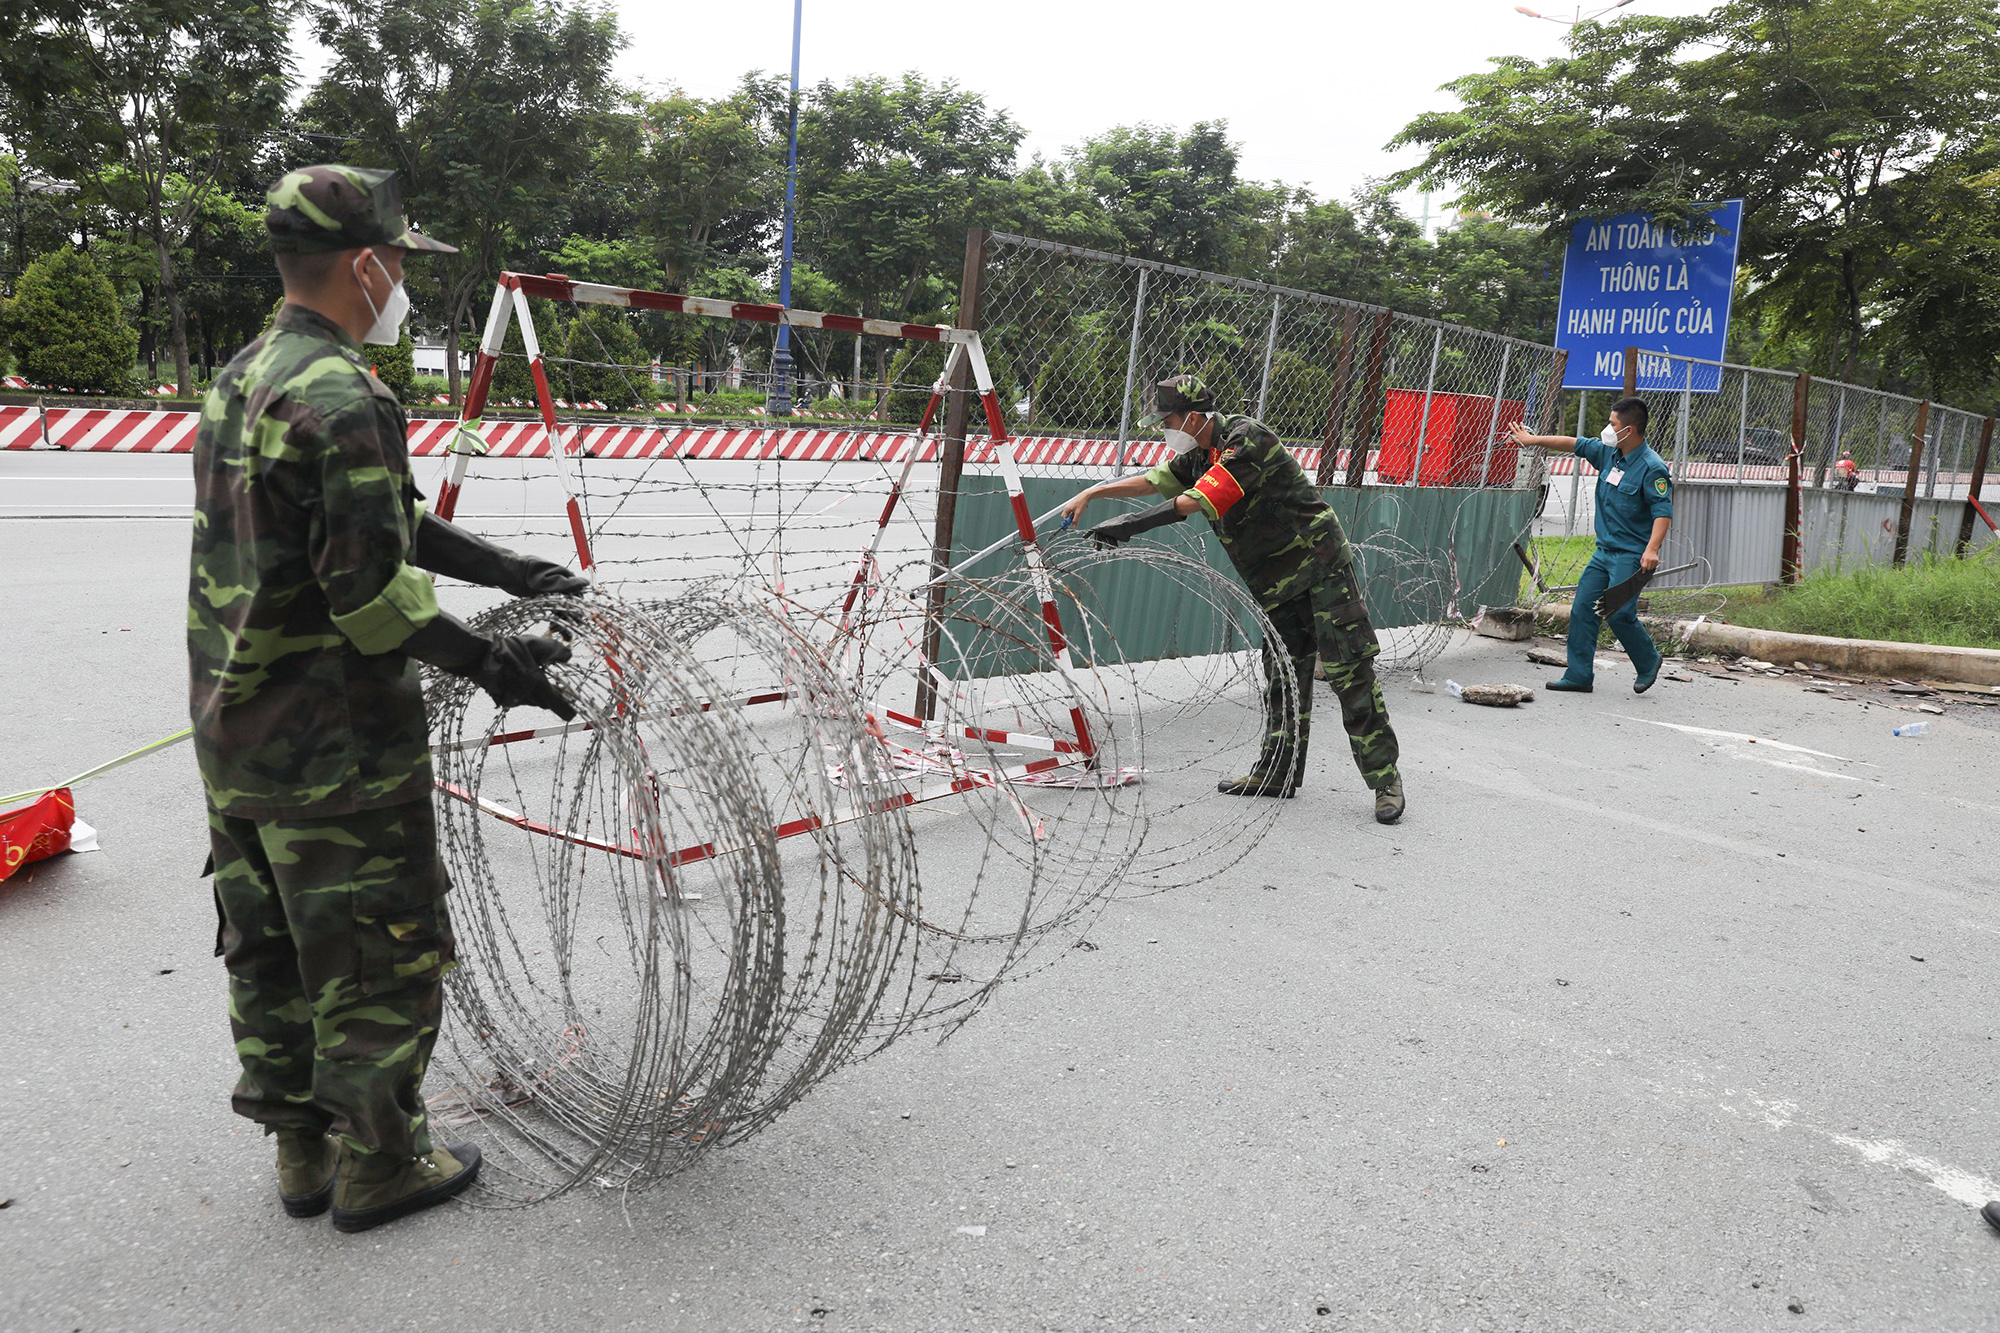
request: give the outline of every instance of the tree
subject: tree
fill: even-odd
[[[1542,63],[1510,57],[1447,85],[1464,103],[1460,110],[1419,117],[1390,143],[1427,147],[1426,160],[1395,180],[1461,188],[1461,201],[1557,232],[1578,216],[1647,211],[1669,220],[1689,220],[1706,201],[1738,197],[1746,201],[1739,257],[1752,278],[1749,314],[1773,313],[1779,330],[1803,333],[1818,363],[1852,379],[1870,333],[1872,304],[1884,295],[1947,148],[1984,133],[2000,83],[2000,18],[1987,0],[1732,0],[1703,15],[1675,18],[1642,16],[1572,28],[1570,53]]]
[[[276,122],[288,91],[288,38],[285,12],[260,0],[122,0],[116,4],[85,5],[69,0],[17,0],[0,19],[0,76],[10,92],[24,145],[34,163],[136,216],[157,260],[159,295],[168,312],[179,389],[190,392],[187,318],[174,257],[223,176],[247,157],[259,133]]]
[[[19,373],[31,381],[62,391],[82,393],[111,393],[129,390],[138,338],[126,321],[117,293],[92,256],[68,246],[35,259],[22,275],[6,311],[6,333]]]
[[[1196,122],[1184,136],[1169,128],[1147,125],[1117,128],[1085,142],[1071,154],[1070,170],[1077,185],[1096,199],[1117,237],[1117,249],[1139,257],[1228,273],[1241,254],[1244,235],[1252,218],[1272,202],[1266,189],[1241,182],[1237,176],[1238,149],[1228,140],[1226,122]]]
[[[613,409],[641,405],[650,389],[650,370],[645,368],[649,360],[622,310],[608,307],[584,307],[570,320],[561,353],[567,363],[548,366],[552,392],[573,402],[600,401]]]
[[[936,85],[910,73],[897,82],[882,78],[855,79],[844,85],[821,83],[806,99],[801,117],[797,236],[799,253],[860,304],[862,313],[909,320],[941,318],[955,300],[967,228],[991,222],[993,212],[1011,204],[1013,159],[1024,132],[1006,113],[989,108],[983,97],[947,81]]]
[[[415,378],[414,359],[414,342],[406,326],[401,332],[398,342],[392,346],[372,346],[365,349],[375,374],[402,402],[410,402]]]
[[[611,60],[623,43],[613,13],[586,0],[527,4],[499,0],[318,0],[313,10],[315,34],[334,55],[333,66],[309,96],[303,112],[320,128],[360,136],[362,164],[395,167],[413,220],[461,249],[459,254],[427,256],[416,268],[443,316],[447,368],[454,402],[460,393],[459,336],[507,260],[535,249],[540,227],[586,173],[612,103]]]

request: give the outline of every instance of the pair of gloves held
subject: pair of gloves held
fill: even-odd
[[[502,707],[536,706],[549,710],[566,722],[574,719],[576,709],[547,676],[545,668],[570,660],[570,647],[552,636],[482,635],[451,614],[442,611],[405,641],[402,650],[419,661],[474,681]],[[411,556],[412,563],[430,572],[502,590],[514,596],[578,596],[590,587],[589,580],[555,563],[524,557],[482,539],[426,511],[421,520]]]

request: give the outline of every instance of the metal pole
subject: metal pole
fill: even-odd
[[[1494,392],[1491,418],[1479,472],[1473,485],[1484,488],[1490,484],[1490,475],[1491,460],[1497,437],[1501,404],[1504,393],[1512,344],[1503,344],[1503,355]]]
[[[1930,442],[1925,471],[1924,498],[1928,500],[1935,498],[1939,459],[1941,455],[1945,424],[1943,415],[1941,410],[1932,426],[1935,438]]]
[[[1914,503],[1924,458],[1931,402],[1925,399],[1919,406],[1911,441],[1911,455],[1898,516],[1892,563],[1899,568],[1906,562]]]
[[[924,636],[924,662],[935,663],[939,651],[946,590],[942,575],[950,568],[958,489],[962,476],[972,377],[970,357],[961,357],[945,405],[945,437],[942,449],[931,564],[933,582],[928,592]],[[956,327],[974,329],[980,328],[980,306],[989,230],[976,227],[968,231]],[[915,713],[926,721],[934,716],[936,702],[935,687],[930,671],[919,669]]]
[[[1279,323],[1281,296],[1274,294],[1272,300],[1272,308],[1263,363],[1255,416],[1261,421],[1266,410]]]
[[[1582,459],[1572,453],[1571,463],[1572,471],[1572,485],[1565,520],[1565,539],[1574,534],[1575,514],[1579,494]],[[1584,433],[1589,390],[1584,389],[1580,391],[1576,434],[1580,439]]]
[[[1844,421],[1845,399],[1849,386],[1843,383],[1837,396],[1835,417],[1831,435],[1818,463],[1813,484],[1815,489],[1825,489],[1826,472],[1844,434]]]
[[[1743,484],[1745,479],[1745,448],[1747,440],[1747,413],[1750,372],[1746,369],[1741,372],[1742,391],[1740,397],[1739,430],[1736,483],[1740,488]]]
[[[1125,375],[1118,440],[1118,449],[1114,472],[1121,475],[1125,467],[1131,417],[1132,397],[1135,385],[1137,359],[1150,270],[1142,268],[1139,273],[1134,312],[1129,336],[1128,359]]]
[[[1810,373],[1801,372],[1795,377],[1791,424],[1791,447],[1787,455],[1787,487],[1783,530],[1781,534],[1781,556],[1780,583],[1795,584],[1800,576],[1802,534],[1802,477],[1801,460],[1810,405]]]
[[[788,148],[780,275],[779,305],[791,306],[791,296],[799,108],[800,56],[803,0],[795,0],[794,27],[792,47]],[[789,323],[779,323],[773,360],[773,376],[767,399],[767,412],[773,416],[790,416],[792,408],[790,330]]]
[[[1432,351],[1421,412],[1416,454],[1408,485],[1414,487],[1420,485],[1421,471],[1427,450],[1427,434],[1437,369],[1441,353],[1443,327],[1439,326],[1435,331]]]
[[[1686,455],[1689,437],[1691,417],[1693,361],[1685,362],[1686,368],[1683,392],[1680,396],[1675,457],[1673,468],[1677,479],[1684,474]]]

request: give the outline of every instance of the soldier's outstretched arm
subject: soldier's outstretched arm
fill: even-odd
[[[426,510],[419,521],[410,560],[421,568],[462,581],[500,589],[516,597],[551,595],[580,595],[591,588],[590,580],[559,564],[523,556],[484,539]]]

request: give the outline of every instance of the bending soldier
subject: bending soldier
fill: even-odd
[[[232,1106],[276,1135],[280,1201],[291,1216],[311,1217],[333,1206],[335,1226],[355,1232],[441,1201],[471,1185],[480,1167],[476,1148],[433,1145],[420,1087],[442,1014],[442,978],[456,964],[431,801],[432,771],[419,661],[477,680],[503,707],[531,704],[574,715],[543,669],[569,657],[553,638],[486,638],[440,610],[426,569],[524,595],[581,593],[589,582],[565,569],[495,548],[424,511],[409,471],[406,419],[393,394],[372,374],[360,344],[394,344],[409,303],[401,279],[405,255],[454,249],[408,229],[392,173],[319,165],[288,173],[268,190],[267,230],[287,296],[269,331],[226,366],[206,398],[193,458],[197,495],[187,618],[193,734],[207,799],[220,955],[225,957],[240,1074]]]
[[[1156,407],[1141,423],[1162,425],[1176,452],[1167,462],[1143,474],[1087,488],[1063,506],[1065,517],[1077,521],[1093,499],[1161,494],[1165,503],[1091,528],[1088,535],[1102,544],[1114,544],[1199,511],[1208,518],[1224,549],[1277,630],[1283,651],[1265,643],[1267,735],[1251,773],[1217,785],[1222,794],[1291,798],[1302,782],[1311,724],[1315,652],[1337,697],[1354,759],[1374,797],[1375,819],[1394,823],[1406,808],[1398,764],[1398,745],[1371,662],[1380,649],[1359,592],[1350,548],[1337,518],[1274,432],[1248,415],[1217,413],[1201,377],[1185,373],[1157,385]],[[1297,727],[1287,727],[1282,710],[1286,670],[1297,681]]]

